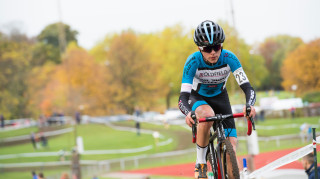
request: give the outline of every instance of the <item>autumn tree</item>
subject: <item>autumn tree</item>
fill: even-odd
[[[183,67],[188,56],[196,50],[196,47],[193,42],[191,33],[182,26],[178,24],[171,27],[166,28],[160,32],[152,35],[153,36],[145,40],[147,46],[152,53],[151,59],[152,63],[156,64],[159,69],[159,73],[157,77],[157,82],[161,90],[160,96],[166,100],[166,108],[177,107],[177,102],[174,104],[170,104],[171,96],[179,94],[180,90],[183,70]]]
[[[281,73],[284,80],[282,83],[283,87],[287,90],[291,90],[292,85],[297,85],[297,93],[304,93],[312,91],[320,91],[320,38],[307,44],[302,45],[298,47],[298,48],[288,55],[284,61],[283,66],[281,69]]]
[[[36,92],[30,105],[39,107],[42,113],[49,115],[53,112],[62,112],[66,114],[73,115],[75,111],[84,109],[83,112],[90,115],[102,115],[109,114],[116,109],[116,104],[112,101],[114,92],[109,86],[111,79],[106,67],[96,63],[92,57],[83,49],[74,44],[71,43],[67,49],[62,62],[60,65],[53,65],[48,63],[41,68],[35,68],[33,72],[32,78],[29,79],[31,83],[35,84],[29,92]]]
[[[0,110],[6,118],[20,118],[28,116],[28,112],[25,107],[29,96],[25,92],[27,91],[28,85],[25,80],[25,78],[28,74],[30,69],[30,65],[32,41],[26,37],[27,36],[16,31],[12,31],[9,36],[1,33],[0,34],[0,98]]]
[[[260,43],[259,52],[264,58],[265,60],[265,65],[268,71],[269,75],[265,78],[263,79],[262,84],[262,89],[282,89],[281,83],[283,81],[280,70],[284,59],[286,58],[287,54],[291,52],[296,49],[299,45],[303,44],[303,41],[299,38],[295,37],[291,37],[287,35],[277,35],[279,36],[270,37],[265,40],[261,45]]]
[[[155,65],[151,63],[150,58],[150,52],[144,47],[144,43],[138,39],[138,35],[136,35],[132,30],[123,31],[120,35],[114,37],[111,42],[107,49],[107,65],[111,76],[113,80],[108,84],[112,88],[117,88],[117,93],[113,97],[117,103],[120,108],[124,109],[126,113],[132,113],[135,106],[139,105],[142,101],[147,100],[153,100],[153,90],[160,86],[156,86],[155,73],[157,70]]]

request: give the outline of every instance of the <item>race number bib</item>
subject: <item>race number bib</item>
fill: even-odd
[[[239,85],[241,85],[245,83],[249,82],[249,81],[242,67],[240,68],[239,68],[232,73],[234,74],[236,81],[237,81]]]

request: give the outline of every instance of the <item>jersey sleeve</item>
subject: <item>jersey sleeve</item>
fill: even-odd
[[[249,80],[244,71],[239,60],[232,52],[229,51],[225,53],[225,57],[229,66],[230,66],[232,72],[237,82],[245,94],[246,98],[246,103],[252,106],[255,104],[256,98],[256,94],[249,81]]]
[[[189,56],[186,62],[184,67],[182,79],[181,92],[184,92],[191,93],[192,87],[193,79],[196,73],[197,67],[198,69],[198,64],[195,56],[191,55],[192,56]]]
[[[229,51],[224,54],[228,64],[236,80],[240,87],[242,84],[249,83],[249,81],[244,71],[238,58],[231,52]]]
[[[186,62],[184,67],[182,80],[181,89],[178,106],[182,113],[186,115],[191,111],[191,107],[188,102],[190,94],[192,90],[192,85],[195,74],[198,67],[198,64],[195,56],[191,55],[192,56],[189,56]]]

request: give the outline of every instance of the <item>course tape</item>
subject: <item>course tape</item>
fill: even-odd
[[[132,153],[143,152],[151,149],[154,147],[151,145],[143,147],[139,148],[127,149],[122,149],[106,150],[87,150],[82,153],[85,155],[90,155],[105,154],[109,154],[126,153]]]
[[[155,147],[152,145],[148,145],[150,146],[146,146],[138,148],[123,149],[105,150],[86,150],[81,154],[85,155],[89,155],[108,154],[129,153],[136,153],[143,152],[149,150],[150,150]],[[0,155],[0,159],[7,159],[25,157],[40,157],[57,156],[61,156],[63,152],[63,155],[71,155],[71,153],[67,151],[60,151],[58,152],[46,152],[28,153],[12,154],[4,155]],[[162,146],[170,144],[174,140],[171,138],[167,139],[169,140],[163,141],[158,143],[157,146]]]
[[[43,135],[47,137],[52,136],[59,135],[73,131],[73,128],[64,128],[66,129],[54,130],[56,131],[43,132]],[[23,136],[7,137],[9,138],[0,139],[0,142],[11,142],[25,140],[30,140],[30,135],[21,135]]]
[[[261,168],[249,174],[249,178],[256,178],[262,176],[263,174],[271,171],[282,166],[297,160],[308,154],[313,151],[313,144],[310,144],[297,150],[288,154]],[[320,137],[319,135],[316,139],[317,143],[320,143]]]

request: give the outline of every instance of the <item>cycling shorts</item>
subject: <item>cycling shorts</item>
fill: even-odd
[[[215,114],[232,114],[232,111],[228,95],[227,90],[223,90],[219,95],[212,97],[207,97],[199,95],[198,93],[193,90],[192,90],[191,94],[189,98],[189,103],[192,108],[192,111],[195,111],[197,107],[201,106],[202,105],[209,105],[213,110]],[[224,120],[223,125],[225,132],[226,137],[237,137],[237,132],[236,130],[234,118]]]

